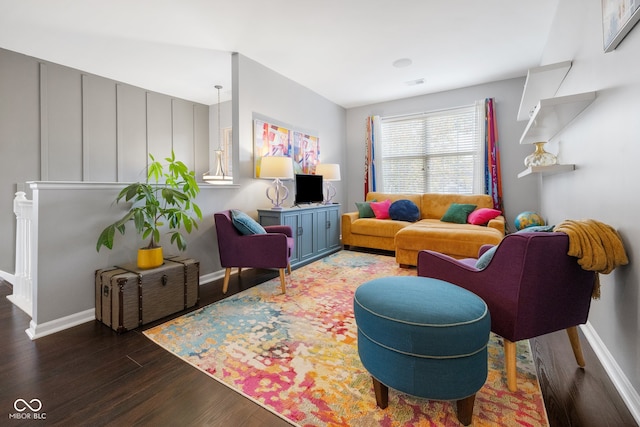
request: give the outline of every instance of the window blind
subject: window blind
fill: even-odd
[[[446,193],[473,194],[483,191],[482,169],[484,161],[482,120],[479,120],[478,108],[473,105],[441,111],[430,112],[417,115],[381,119],[382,136],[381,141],[381,155],[383,191],[393,193]]]

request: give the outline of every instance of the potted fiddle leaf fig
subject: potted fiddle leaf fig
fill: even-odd
[[[131,202],[131,207],[122,218],[105,228],[99,236],[96,248],[98,252],[104,246],[112,250],[116,230],[124,235],[127,222],[133,221],[136,230],[143,240],[149,239],[146,247],[138,249],[138,268],[153,268],[163,264],[162,248],[159,244],[162,227],[167,226],[171,244],[175,243],[179,250],[185,250],[187,245],[181,229],[189,233],[198,226],[197,221],[202,219],[202,212],[194,200],[200,190],[196,181],[194,171],[190,171],[184,163],[176,159],[173,150],[170,157],[165,158],[168,164],[164,165],[150,154],[151,163],[147,166],[147,182],[136,182],[125,187],[117,196],[115,203],[123,202]]]

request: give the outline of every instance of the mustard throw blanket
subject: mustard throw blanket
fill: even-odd
[[[566,220],[554,227],[554,231],[567,233],[569,240],[569,246],[568,255],[577,257],[579,265],[586,270],[607,274],[620,265],[628,265],[628,259],[621,238],[615,229],[608,225],[591,219],[585,220]],[[600,296],[599,274],[596,274],[596,282],[594,286],[592,297],[597,300]]]

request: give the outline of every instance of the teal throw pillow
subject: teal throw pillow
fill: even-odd
[[[256,221],[244,212],[234,209],[230,211],[233,225],[241,234],[245,235],[262,234],[266,234],[266,230]]]
[[[441,221],[446,222],[463,224],[467,223],[468,215],[476,209],[476,205],[470,204],[464,204],[452,203],[445,214],[441,219]]]
[[[496,245],[484,252],[482,256],[476,261],[475,267],[478,269],[482,269],[486,268],[495,253],[496,250],[498,246]]]
[[[553,225],[545,225],[541,226],[533,226],[524,228],[516,232],[515,234],[525,233],[536,232],[553,232],[555,226]]]
[[[357,208],[359,213],[359,218],[371,218],[375,217],[374,213],[371,207],[371,202],[376,202],[376,199],[374,199],[370,201],[360,202],[355,202]]]
[[[389,209],[389,215],[391,219],[412,222],[414,222],[420,219],[420,213],[419,209],[415,203],[410,200],[405,199],[401,199],[396,201],[392,203]]]

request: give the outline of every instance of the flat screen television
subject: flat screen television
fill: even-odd
[[[295,174],[295,204],[300,204],[317,203],[322,202],[324,198],[323,191],[323,179],[321,175],[301,174]]]

